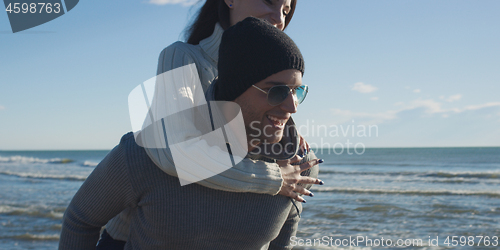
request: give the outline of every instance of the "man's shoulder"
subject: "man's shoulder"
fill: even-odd
[[[134,133],[130,131],[131,132],[128,132],[121,137],[120,143],[125,142],[133,138],[134,138]]]
[[[134,133],[132,132],[128,132],[122,136],[119,143],[119,146],[127,145],[133,143],[135,143]]]
[[[142,153],[145,149],[137,144],[135,136],[133,132],[128,132],[121,137],[119,145],[118,145],[121,149],[126,155]]]
[[[149,179],[148,174],[155,173],[152,175],[158,175],[163,173],[151,160],[145,148],[137,143],[136,140],[141,140],[136,138],[133,132],[129,132],[123,135],[118,146],[118,150],[122,153],[124,164],[126,164],[128,169],[133,177],[132,182],[138,185],[141,185]]]

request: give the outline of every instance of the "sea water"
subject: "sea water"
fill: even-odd
[[[392,148],[382,149],[368,148],[364,152],[346,151],[340,153],[331,149],[315,149],[317,156],[326,160],[320,167],[320,177],[326,185],[313,187],[314,197],[306,197],[297,234],[291,241],[296,249],[498,249],[500,232],[500,148]],[[0,151],[0,249],[57,249],[63,214],[71,199],[86,178],[109,151]]]
[[[318,150],[318,157],[324,158],[326,163],[321,165],[320,178],[325,181],[325,185],[313,188],[315,198],[308,198],[304,208],[297,236],[293,244],[297,245],[297,249],[468,249],[498,249],[500,232],[500,148],[396,148],[392,149],[368,149],[361,155],[345,152],[340,155],[328,150]]]

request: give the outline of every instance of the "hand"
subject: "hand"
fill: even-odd
[[[309,196],[313,196],[312,192],[311,192],[302,186],[296,184],[300,183],[305,184],[318,184],[323,185],[323,181],[311,177],[305,176],[301,176],[300,173],[318,164],[324,162],[320,159],[316,159],[303,163],[299,165],[291,165],[291,163],[300,162],[303,158],[297,155],[289,160],[277,161],[277,162],[281,169],[282,173],[283,183],[279,193],[278,194],[290,197],[300,202],[307,202],[297,194],[300,193]]]
[[[299,140],[299,146],[302,151],[302,153],[303,155],[308,154],[306,153],[310,151],[310,146],[304,138],[299,134],[300,139]]]

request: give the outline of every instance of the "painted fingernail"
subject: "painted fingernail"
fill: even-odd
[[[305,156],[302,154],[297,155],[302,158]]]
[[[301,202],[306,203],[306,200],[305,199]]]
[[[325,161],[323,159],[319,159],[318,161],[319,163],[323,163]]]
[[[314,197],[314,194],[311,192],[309,195],[310,197]]]
[[[319,185],[324,185],[324,182],[322,181],[320,181]]]

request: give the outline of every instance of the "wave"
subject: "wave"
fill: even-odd
[[[393,205],[378,204],[376,205],[364,206],[353,209],[356,211],[369,211],[378,212],[397,211],[403,211],[410,212],[410,210],[406,209]]]
[[[4,157],[0,156],[0,162],[11,163],[29,163],[58,164],[65,164],[74,162],[74,160],[66,158],[62,158],[42,159],[34,157],[19,156],[20,155],[16,156]]]
[[[62,220],[65,208],[50,208],[43,206],[37,206],[21,207],[5,205],[0,205],[0,214],[15,216],[26,216],[42,218],[48,218],[58,220]]]
[[[396,176],[407,175],[415,175],[420,174],[422,173],[416,172],[375,172],[361,171],[357,172],[353,171],[353,172],[348,171],[344,171],[326,170],[320,169],[320,174],[335,174],[354,175],[380,175],[393,176],[398,175]]]
[[[500,179],[500,173],[496,172],[489,172],[491,173],[485,172],[468,172],[458,173],[442,172],[438,172],[436,173],[430,173],[425,176],[427,176],[431,177],[450,178],[468,178],[489,179]]]
[[[379,161],[369,162],[354,162],[350,161],[344,162],[337,161],[332,163],[331,162],[327,162],[322,165],[327,166],[377,166],[400,167],[443,167],[466,166],[474,166],[479,164],[481,165],[485,165],[489,166],[496,167],[500,166],[497,162],[474,162],[470,161],[464,162],[399,162],[391,161],[383,162]]]
[[[334,166],[399,166],[403,167],[410,166],[429,166],[429,164],[425,164],[419,163],[421,164],[415,163],[404,163],[384,162],[336,162],[334,163],[328,163],[323,165],[327,166],[325,165]]]
[[[85,181],[87,177],[88,176],[70,175],[64,175],[50,174],[32,173],[20,172],[4,171],[0,171],[0,175],[5,175],[22,177],[26,178],[45,179],[61,180],[80,181]]]
[[[42,240],[47,241],[51,240],[56,241],[54,240],[59,240],[60,236],[59,234],[47,235],[39,234],[41,235],[35,234],[25,233],[25,234],[13,236],[8,238],[14,238],[14,239],[30,241],[35,240]]]
[[[89,167],[96,167],[99,163],[94,162],[90,161],[84,161],[84,164],[83,162],[82,166]]]
[[[500,192],[488,192],[478,191],[456,190],[395,190],[373,189],[353,188],[331,187],[319,187],[315,186],[313,192],[335,192],[339,193],[360,194],[393,194],[416,195],[426,196],[447,195],[455,195],[478,196],[487,196],[493,198],[500,198]]]
[[[362,171],[356,172],[341,171],[329,170],[320,170],[320,174],[334,174],[357,175],[364,175],[387,176],[412,176],[425,177],[448,178],[465,178],[488,179],[500,179],[500,172],[440,172],[442,171],[436,172],[407,172],[409,171],[401,172],[366,172]]]

